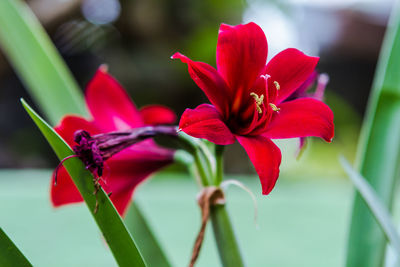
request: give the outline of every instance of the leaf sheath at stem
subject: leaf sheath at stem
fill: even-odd
[[[211,207],[211,216],[212,226],[221,262],[224,267],[240,267],[244,266],[243,260],[240,252],[230,220],[228,214],[226,210],[225,205],[217,205]]]

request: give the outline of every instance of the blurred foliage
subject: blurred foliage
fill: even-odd
[[[178,49],[194,58],[198,58],[204,61],[215,62],[215,47],[219,24],[223,22],[234,24],[240,23],[245,2],[241,0],[227,1],[176,1],[146,0],[134,1],[126,0],[121,2],[121,15],[115,23],[106,25],[94,25],[86,21],[78,9],[59,20],[49,22],[47,29],[83,90],[100,64],[107,63],[110,68],[110,73],[119,79],[139,106],[152,103],[160,103],[173,107],[179,115],[185,107],[194,106],[203,97],[198,90],[187,90],[195,87],[189,77],[184,64],[174,64],[169,57]],[[29,135],[32,130],[32,126],[18,105],[18,99],[22,96],[30,100],[8,68],[0,77],[1,111],[15,110],[14,120],[8,116],[0,118],[0,147],[0,167],[49,166],[42,158],[53,158],[54,165],[56,161],[42,142],[37,138],[37,134]],[[20,153],[24,143],[34,143],[42,146],[34,156],[29,158],[29,153]]]
[[[399,178],[400,146],[400,78],[399,74],[400,64],[400,1],[395,1],[385,37],[381,50],[372,90],[369,99],[367,112],[363,122],[357,154],[357,167],[360,173],[368,182],[386,207],[391,211],[396,193],[395,189]],[[347,261],[347,267],[369,266],[374,267],[383,265],[385,260],[387,241],[382,230],[361,195],[358,192],[355,196],[349,235]]]
[[[186,65],[170,60],[170,56],[177,51],[181,52],[196,60],[203,61],[215,66],[215,52],[219,25],[222,23],[235,24],[241,23],[243,13],[249,6],[258,1],[232,0],[211,1],[153,0],[121,0],[121,13],[118,19],[111,24],[99,25],[88,22],[78,7],[45,25],[56,46],[63,56],[82,89],[82,91],[100,64],[107,63],[110,71],[123,85],[139,107],[147,104],[158,103],[172,107],[180,115],[185,108],[191,108],[208,101],[188,75]],[[353,109],[355,99],[364,99],[360,96],[354,97],[362,86],[366,91],[371,78],[364,76],[366,72],[358,67],[352,69],[350,79],[343,76],[343,67],[338,58],[328,54],[321,59],[320,70],[329,74],[332,82],[327,91],[327,101],[335,112],[336,136],[333,143],[329,145],[311,138],[305,154],[299,161],[295,161],[296,140],[286,143],[284,160],[288,162],[282,166],[282,171],[301,170],[308,172],[312,167],[318,171],[328,167],[334,173],[341,173],[335,157],[341,149],[349,159],[353,158],[360,120],[360,114]],[[18,98],[22,96],[30,100],[8,68],[0,77],[0,102],[0,111],[15,110],[11,120],[8,116],[0,118],[0,167],[49,167],[48,159],[52,159],[51,165],[55,166],[57,161],[33,127],[18,105]],[[253,170],[241,148],[235,145],[227,148],[226,167],[229,172],[248,172]],[[287,2],[277,1],[269,1],[291,17]],[[353,64],[366,65],[362,62],[351,62],[352,58],[346,58],[346,66],[351,69]],[[321,165],[322,159],[330,165]],[[308,168],[301,168],[305,163]],[[361,79],[364,83],[356,83]],[[355,90],[347,90],[349,86]],[[355,73],[359,68],[361,73]],[[356,103],[358,111],[360,104]]]

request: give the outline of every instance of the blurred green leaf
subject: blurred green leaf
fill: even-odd
[[[0,46],[4,51],[6,56],[25,85],[27,89],[54,126],[66,113],[87,114],[84,101],[79,88],[62,59],[37,19],[25,3],[19,0],[0,0]]]
[[[124,220],[127,227],[129,231],[135,238],[142,249],[141,250],[143,257],[148,265],[148,266],[161,267],[169,267],[171,266],[166,256],[160,246],[157,240],[153,234],[150,230],[150,228],[147,224],[147,222],[143,216],[141,211],[138,206],[132,203],[129,207],[126,215]]]
[[[381,52],[365,119],[362,128],[358,150],[358,164],[361,175],[365,178],[388,209],[392,209],[393,196],[400,158],[400,74],[400,2],[396,1],[396,5],[394,6]],[[383,232],[377,223],[361,196],[357,193],[355,197],[348,243],[347,266],[352,267],[362,266],[367,267],[375,267],[382,266],[385,254],[386,240]]]
[[[5,267],[11,267],[16,266],[21,267],[25,267],[25,266],[29,267],[33,266],[31,264],[22,253],[5,233],[2,229],[1,227],[0,230],[0,266]]]
[[[398,258],[400,255],[400,237],[393,223],[393,220],[388,210],[376,194],[374,190],[368,183],[359,173],[355,171],[344,157],[341,157],[340,160],[343,167],[346,172],[356,188],[363,198],[375,217],[378,222],[382,228],[387,238],[391,243],[393,247],[396,251]]]
[[[64,165],[70,175],[92,214],[112,252],[119,266],[146,266],[142,257],[124,223],[105,192],[102,189],[98,191],[96,197],[93,193],[95,190],[92,174],[88,171],[80,160],[76,158],[72,158],[64,162]],[[73,152],[60,136],[41,118],[35,112],[23,99],[21,101],[24,107],[54,150],[60,160],[74,154]],[[99,204],[98,210],[95,214],[96,198]]]

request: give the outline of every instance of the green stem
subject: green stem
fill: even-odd
[[[181,144],[186,151],[193,155],[194,163],[197,169],[198,176],[200,179],[201,186],[208,186],[211,184],[209,178],[211,178],[210,165],[209,161],[207,157],[200,147],[200,140],[192,137],[182,132],[180,132],[178,136]],[[192,165],[186,162],[185,164],[188,168]],[[197,174],[196,176],[193,178],[197,178]]]
[[[219,186],[222,180],[223,174],[223,156],[224,146],[216,146],[215,153],[216,169],[215,173],[212,173],[211,168],[211,161],[215,159],[208,159],[208,157],[214,156],[201,150],[206,148],[201,146],[200,141],[181,132],[179,136],[185,145],[185,149],[192,154],[194,161],[186,160],[179,160],[186,165],[190,173],[195,179],[197,175],[200,177],[201,186],[205,187],[211,185]],[[240,267],[244,265],[241,255],[229,216],[224,205],[217,205],[211,207],[210,215],[215,238],[217,245],[221,261],[224,267]],[[209,182],[213,180],[213,184]]]
[[[215,239],[217,244],[219,254],[223,266],[228,267],[232,266],[237,267],[244,266],[244,265],[234,232],[231,224],[230,219],[226,210],[225,205],[217,205],[211,207],[211,211],[210,215]],[[222,181],[223,177],[223,154],[225,146],[216,145],[215,150],[216,166],[215,181],[215,185],[219,186]]]
[[[202,186],[204,186],[205,187],[210,185],[210,184],[207,173],[206,168],[204,165],[206,164],[205,160],[202,157],[201,153],[199,149],[196,149],[193,156],[194,156],[195,164],[197,167],[198,172],[200,177]]]
[[[239,249],[233,229],[227,212],[225,206],[226,205],[218,205],[211,207],[211,218],[214,235],[216,241],[219,254],[221,262],[224,267],[239,267],[244,266],[243,260]]]
[[[218,145],[217,144],[215,148],[216,156],[216,168],[215,181],[215,185],[219,186],[221,183],[223,179],[223,154],[225,146]]]
[[[218,250],[222,264],[226,267],[240,267],[244,265],[229,217],[224,205],[211,206],[210,215],[215,239],[217,244]],[[222,157],[223,153],[223,146],[217,146],[216,151],[216,173],[215,177],[206,177],[201,179],[202,183],[202,186],[206,186],[210,185],[208,181],[214,181],[216,186],[218,186],[222,180],[223,170],[223,161]],[[197,172],[193,172],[193,168],[189,168],[193,176],[198,172],[202,178],[202,176],[206,175],[206,168],[205,164],[210,163],[201,160],[198,149],[196,149],[194,155]]]

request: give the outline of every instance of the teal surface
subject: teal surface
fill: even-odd
[[[344,262],[347,229],[352,195],[351,183],[343,179],[321,178],[300,178],[292,179],[282,174],[274,191],[268,196],[261,196],[258,178],[254,176],[228,178],[237,178],[251,188],[258,200],[258,228],[254,222],[254,209],[250,196],[241,189],[230,187],[227,193],[228,208],[247,266],[342,266]],[[97,228],[86,207],[81,204],[75,204],[56,209],[51,206],[49,196],[50,170],[0,170],[0,225],[34,266],[117,266],[112,255]],[[139,187],[135,196],[174,266],[187,266],[194,240],[200,225],[200,213],[196,205],[197,188],[192,180],[181,174],[160,174]],[[220,266],[210,225],[209,225],[197,266]]]

